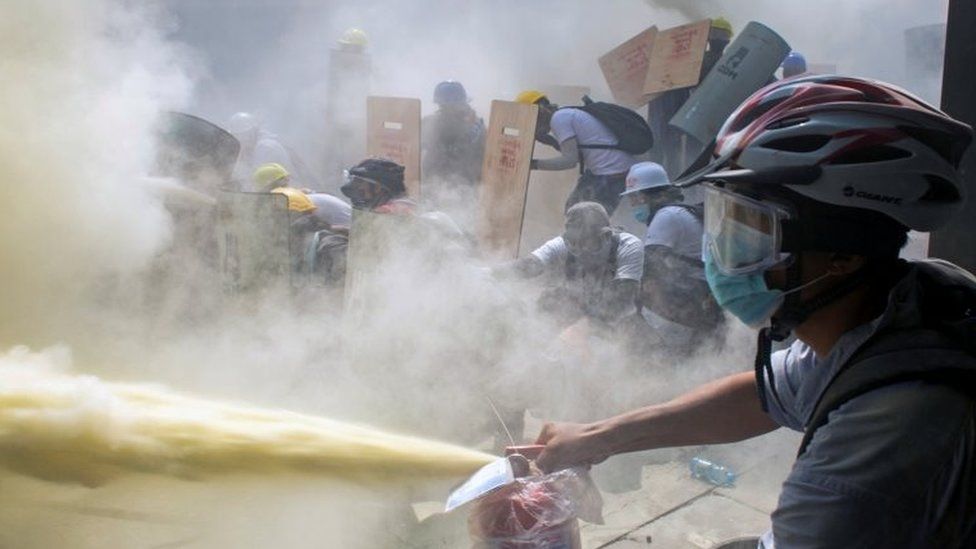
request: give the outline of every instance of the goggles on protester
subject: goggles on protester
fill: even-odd
[[[380,183],[375,180],[352,174],[346,169],[344,172],[344,183],[340,190],[346,196],[350,199],[351,204],[355,207],[360,209],[373,207],[381,199],[384,188]]]
[[[726,275],[750,274],[766,270],[788,259],[789,253],[782,253],[782,221],[790,219],[791,215],[786,207],[772,202],[760,201],[710,184],[705,186],[703,243],[719,271]]]

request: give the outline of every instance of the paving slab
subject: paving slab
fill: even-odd
[[[581,534],[585,548],[616,547],[622,541],[648,545],[642,531],[662,521],[669,521],[668,517],[682,509],[695,506],[698,500],[717,497],[727,501],[725,507],[735,510],[731,516],[759,514],[768,524],[768,515],[775,508],[781,484],[789,472],[799,437],[796,433],[780,430],[764,436],[734,444],[683,449],[671,456],[674,461],[644,466],[641,489],[621,494],[604,494],[604,525],[582,525]],[[735,486],[727,488],[717,488],[690,476],[687,463],[693,455],[700,455],[729,467],[739,474]],[[720,513],[710,517],[704,517],[699,525],[703,531],[714,526],[724,533],[729,528],[719,527],[727,522],[728,518]],[[694,536],[705,535],[690,529],[686,534],[708,547],[708,537],[700,539]]]
[[[612,549],[653,549],[657,548],[678,549],[710,549],[725,541],[749,535],[757,536],[770,527],[768,515],[731,499],[711,493],[695,500],[646,526],[629,533],[626,537],[606,546]]]

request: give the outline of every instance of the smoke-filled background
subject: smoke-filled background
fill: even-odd
[[[164,193],[145,178],[154,169],[153,131],[163,110],[187,111],[222,125],[236,111],[252,111],[334,189],[322,157],[331,142],[350,138],[325,124],[330,50],[346,27],[359,27],[369,35],[372,94],[421,98],[428,113],[434,84],[445,79],[461,80],[484,118],[491,99],[510,98],[522,88],[552,85],[588,86],[596,98],[610,99],[595,59],[653,23],[661,28],[722,14],[738,29],[751,20],[762,21],[782,35],[812,63],[835,64],[838,71],[890,80],[936,101],[939,72],[911,70],[905,43],[905,29],[945,21],[946,0],[771,2],[510,1],[344,2],[191,0],[144,2],[90,0],[84,3],[7,1],[0,8],[0,237],[0,377],[6,365],[91,374],[114,380],[155,382],[217,398],[313,413],[487,449],[495,430],[486,396],[505,406],[537,406],[539,416],[587,419],[665,398],[701,381],[748,366],[752,351],[749,331],[735,324],[730,333],[732,351],[679,364],[658,356],[633,357],[600,343],[586,359],[558,357],[555,327],[526,313],[533,290],[489,278],[477,258],[445,252],[436,241],[417,246],[417,253],[393,258],[398,270],[380,274],[375,299],[383,305],[351,329],[335,296],[293,292],[277,283],[245,295],[229,295],[222,290],[212,256],[182,253],[181,220],[167,207]],[[95,487],[4,473],[0,478],[0,547],[365,547],[406,546],[396,535],[412,520],[407,502],[443,498],[447,485],[405,484],[364,489],[335,478],[311,480],[301,475],[173,479],[136,473]]]

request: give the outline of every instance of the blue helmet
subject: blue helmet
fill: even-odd
[[[439,105],[466,103],[468,99],[465,89],[461,83],[453,80],[447,80],[440,83],[435,87],[433,101]]]
[[[800,53],[792,50],[782,63],[783,75],[786,78],[807,72],[807,65],[805,57]]]

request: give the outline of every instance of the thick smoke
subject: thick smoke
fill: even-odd
[[[38,349],[62,341],[71,346],[78,370],[115,379],[164,383],[200,393],[376,424],[487,448],[496,429],[485,396],[510,408],[526,404],[543,417],[586,420],[663,399],[706,379],[749,367],[752,333],[733,323],[728,353],[678,363],[666,356],[625,356],[616,345],[589,338],[586,353],[557,341],[558,328],[530,313],[535,289],[490,278],[479,260],[432,242],[387,258],[388,270],[377,273],[375,299],[382,304],[362,325],[344,323],[341,300],[321,291],[296,292],[274,281],[255,293],[223,294],[212,265],[167,264],[180,278],[159,275],[172,249],[176,224],[160,198],[141,182],[154,158],[151,133],[161,109],[185,110],[221,124],[236,110],[254,111],[314,168],[328,140],[349,139],[324,125],[328,52],[345,27],[361,27],[370,35],[374,94],[420,97],[429,112],[434,84],[448,78],[461,80],[486,120],[491,99],[511,97],[522,88],[561,84],[587,86],[596,98],[610,98],[595,59],[653,23],[663,28],[722,13],[738,28],[753,19],[769,24],[813,62],[836,63],[839,71],[891,79],[911,89],[919,86],[900,61],[904,28],[943,20],[946,0],[849,3],[838,0],[784,8],[782,3],[682,2],[471,2],[461,11],[450,1],[248,2],[175,0],[150,4],[94,0],[83,3],[6,2],[0,5],[0,44],[6,56],[0,67],[0,179],[0,293],[0,346],[26,344]],[[16,476],[3,478],[2,524],[9,525],[0,544],[23,547],[172,546],[224,547],[409,546],[393,536],[414,518],[402,516],[409,498],[400,491],[364,492],[335,484],[304,479],[194,483],[138,476],[97,489],[58,486]],[[52,351],[36,359],[60,363],[67,359]],[[447,486],[425,492],[426,499],[442,498]]]
[[[168,215],[140,182],[153,153],[148,135],[160,108],[179,106],[191,90],[179,67],[172,47],[164,44],[150,13],[135,13],[112,2],[98,1],[83,4],[6,2],[0,8],[0,44],[5,53],[0,72],[4,99],[0,105],[0,178],[0,254],[4,266],[0,274],[5,304],[0,309],[0,340],[8,343],[51,343],[59,329],[73,330],[86,321],[77,314],[79,303],[105,275],[123,275],[139,268],[168,241]]]

